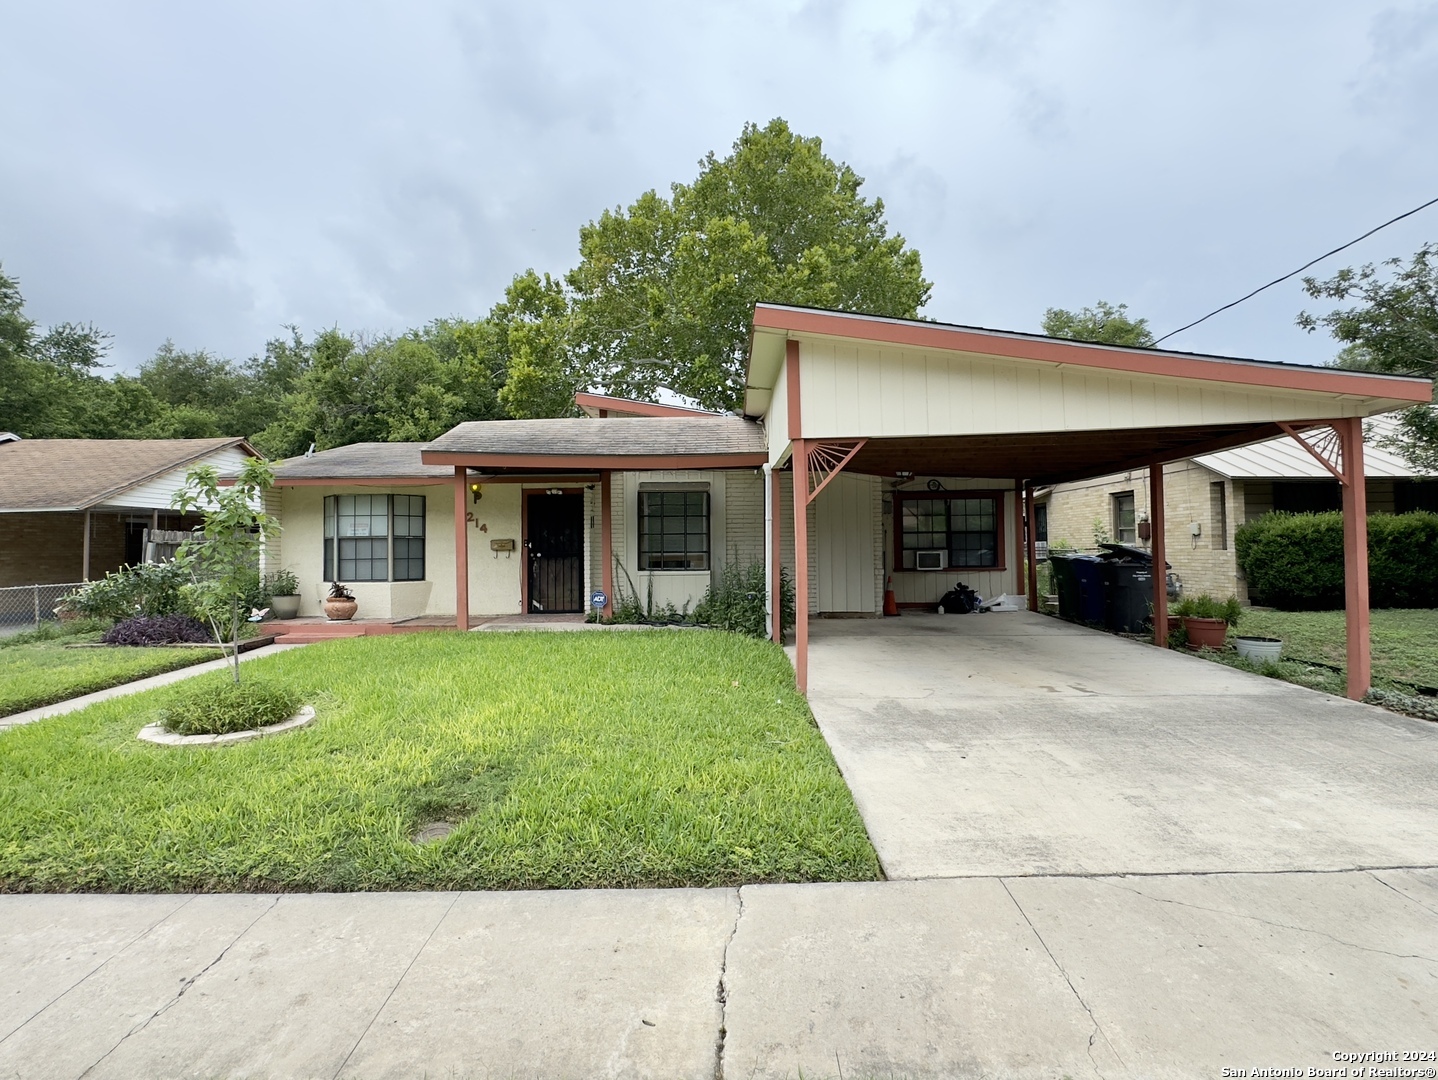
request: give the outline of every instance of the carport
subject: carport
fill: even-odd
[[[1367,537],[1363,476],[1363,418],[1431,400],[1431,383],[1425,379],[1147,349],[1122,348],[960,326],[761,304],[755,310],[744,406],[745,415],[764,421],[769,455],[767,544],[773,636],[780,637],[774,589],[788,544],[797,598],[795,663],[800,690],[808,690],[812,571],[819,554],[811,534],[814,503],[843,472],[887,478],[897,507],[909,477],[959,477],[1009,515],[1013,541],[1026,536],[1027,581],[1016,580],[1018,559],[948,565],[949,576],[986,565],[1009,579],[1035,612],[1038,604],[1033,532],[1025,527],[1036,486],[1131,470],[1148,472],[1155,565],[1166,557],[1162,464],[1289,434],[1343,484],[1349,696],[1360,699],[1369,688]],[[1155,645],[1164,646],[1167,604],[1162,575],[1154,575]],[[920,569],[894,566],[879,543],[880,574],[899,572],[923,577]],[[792,490],[790,533],[784,529],[784,487]]]

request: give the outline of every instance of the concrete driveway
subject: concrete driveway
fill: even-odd
[[[812,626],[809,700],[855,797],[890,878],[1294,871],[1433,866],[1438,855],[1438,726],[1022,611],[969,616],[908,615],[880,622],[825,620]]]

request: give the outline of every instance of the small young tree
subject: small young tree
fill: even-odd
[[[274,482],[273,472],[265,462],[253,458],[247,459],[233,485],[222,486],[216,468],[205,464],[187,471],[185,486],[176,493],[171,503],[183,512],[198,510],[204,517],[203,541],[186,541],[176,555],[190,566],[197,582],[194,587],[195,607],[210,621],[220,639],[219,623],[222,618],[229,617],[234,683],[239,684],[239,631],[242,620],[241,606],[254,577],[264,542],[279,531],[278,524],[262,510],[264,494]]]

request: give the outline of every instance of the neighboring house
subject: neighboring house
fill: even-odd
[[[75,582],[101,577],[107,572],[144,560],[145,530],[185,530],[195,527],[200,519],[181,515],[171,507],[171,497],[184,485],[187,469],[209,463],[223,474],[233,472],[247,456],[258,456],[242,438],[151,440],[0,439],[0,587]]]
[[[285,528],[267,561],[293,569],[302,581],[302,614],[317,614],[328,582],[339,580],[355,589],[362,617],[452,616],[461,627],[478,614],[582,612],[599,591],[607,609],[620,591],[657,604],[693,605],[726,566],[764,561],[770,587],[782,569],[797,586],[796,663],[799,687],[806,687],[808,621],[812,615],[878,615],[890,580],[899,605],[933,605],[958,581],[986,596],[1027,593],[1036,605],[1032,559],[1025,559],[1025,507],[1035,488],[1125,472],[1138,476],[1150,462],[1177,462],[1270,439],[1289,425],[1306,438],[1329,437],[1344,451],[1326,450],[1346,478],[1363,456],[1361,419],[1431,399],[1428,380],[1067,341],[1023,334],[762,304],[755,307],[742,417],[581,394],[584,418],[465,422],[428,444],[363,444],[278,463],[271,503]],[[1361,493],[1347,486],[1352,552],[1366,551]],[[1365,652],[1350,658],[1350,685],[1366,691]],[[1366,593],[1355,584],[1348,603],[1366,619]],[[1154,610],[1167,609],[1160,578]],[[1366,651],[1366,634],[1354,634],[1353,649]],[[1151,479],[1162,498],[1163,470]]]
[[[1166,559],[1183,580],[1185,592],[1248,599],[1246,583],[1237,565],[1233,536],[1239,526],[1271,511],[1307,512],[1342,509],[1341,483],[1292,437],[1285,435],[1273,440],[1167,463],[1164,467]],[[1149,546],[1150,506],[1146,468],[1056,486],[1036,493],[1037,539],[1042,543],[1091,550],[1100,538]],[[1382,445],[1397,429],[1392,414],[1372,417],[1365,423],[1364,467],[1369,512],[1403,513],[1415,510],[1438,510],[1438,481]]]

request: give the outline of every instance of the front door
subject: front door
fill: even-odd
[[[528,567],[528,612],[533,613],[577,613],[583,611],[583,494],[552,494],[535,492],[527,495],[527,533],[525,541]]]

